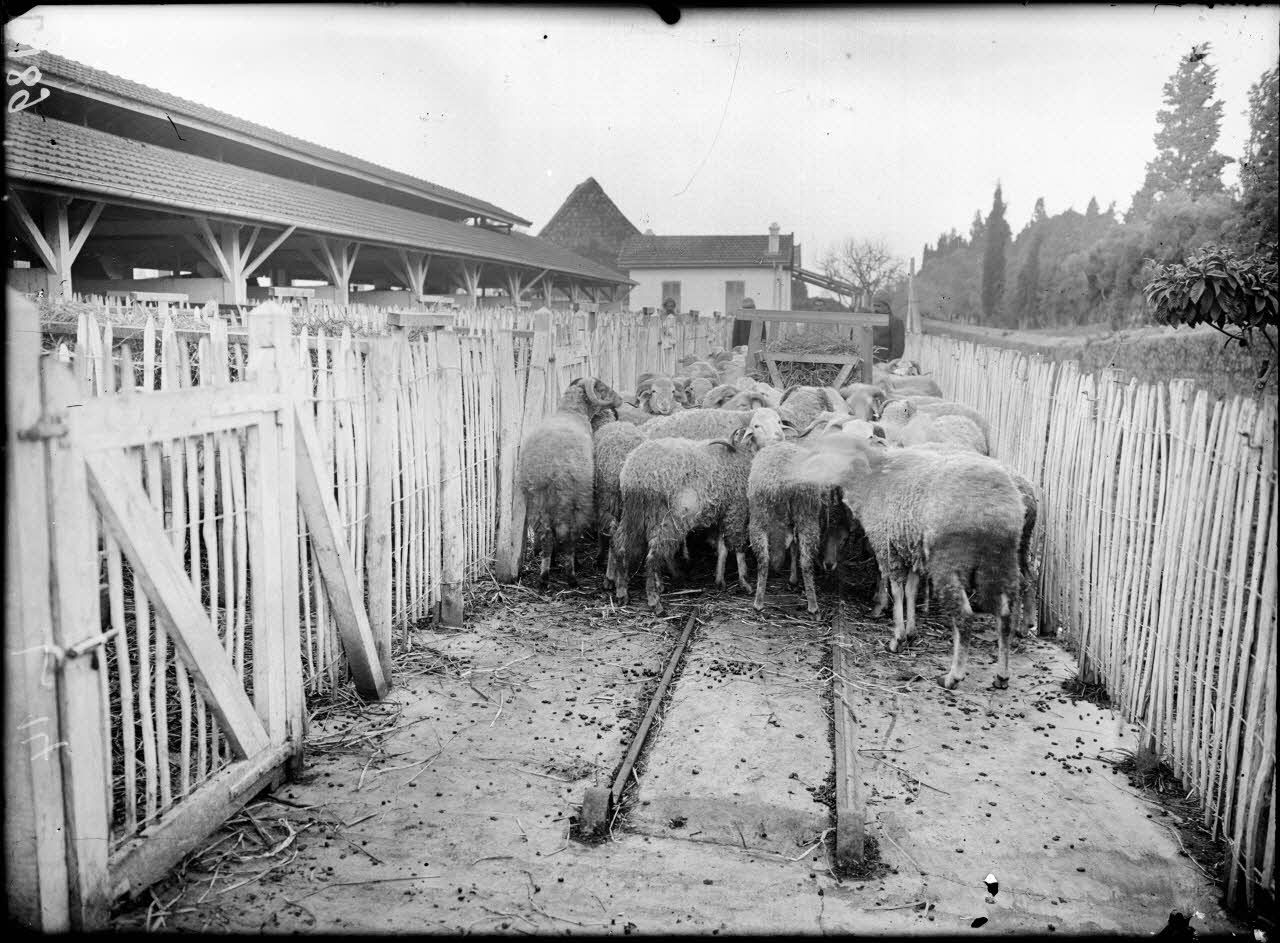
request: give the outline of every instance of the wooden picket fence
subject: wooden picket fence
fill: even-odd
[[[52,930],[99,927],[112,897],[139,892],[256,791],[300,758],[304,696],[326,696],[348,676],[366,697],[385,692],[392,628],[431,619],[461,625],[464,585],[488,574],[515,579],[524,545],[523,499],[514,485],[521,440],[575,379],[594,374],[617,386],[643,370],[673,370],[682,356],[705,357],[720,334],[668,319],[510,309],[429,313],[307,310],[267,304],[244,317],[214,306],[143,305],[83,298],[76,322],[10,323],[9,364],[27,378],[10,408],[10,553],[30,561],[22,592],[7,596],[7,612],[27,627],[6,673],[8,705],[25,720],[6,740],[6,758],[21,757],[6,785],[28,847],[19,857],[31,866],[17,880],[26,920]],[[45,499],[44,465],[59,471]],[[59,772],[59,747],[75,761]]]
[[[1225,884],[1229,901],[1252,908],[1274,899],[1277,580],[1276,400],[1236,398],[1212,401],[1187,380],[1144,385],[1111,371],[1085,375],[1072,360],[1062,363],[940,336],[910,335],[905,354],[934,376],[948,397],[970,404],[987,416],[993,432],[993,454],[1039,484],[1043,495],[1042,625],[1075,643],[1083,678],[1104,681],[1113,705],[1132,721],[1202,805],[1204,825],[1231,848]]]

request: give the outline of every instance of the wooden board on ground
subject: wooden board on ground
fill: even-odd
[[[835,632],[832,644],[832,711],[836,732],[834,749],[836,770],[835,788],[836,802],[836,831],[835,862],[840,869],[848,869],[861,863],[864,857],[865,837],[865,807],[861,792],[861,774],[857,760],[857,726],[847,695],[847,672],[845,619],[842,606],[836,619]]]

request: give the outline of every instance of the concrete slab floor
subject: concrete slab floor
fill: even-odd
[[[464,632],[414,632],[414,652],[400,656],[393,699],[401,708],[368,728],[335,714],[313,724],[306,775],[250,807],[255,822],[234,820],[168,879],[116,914],[113,927],[253,932],[458,932],[593,933],[750,932],[967,933],[976,918],[988,918],[981,932],[1156,932],[1172,910],[1202,911],[1201,931],[1241,930],[1216,907],[1219,891],[1179,852],[1175,838],[1146,803],[1094,756],[1131,739],[1113,715],[1060,695],[1057,685],[1074,669],[1057,646],[1032,639],[1014,661],[1011,689],[988,691],[991,641],[975,643],[969,678],[958,692],[943,692],[931,679],[945,667],[947,640],[935,631],[902,656],[883,652],[884,624],[858,624],[851,633],[852,662],[860,668],[852,700],[863,748],[898,752],[860,753],[870,835],[878,838],[886,867],[878,879],[839,881],[830,872],[827,846],[814,843],[829,822],[809,791],[831,768],[821,653],[830,640],[830,619],[809,620],[772,610],[756,618],[738,597],[697,643],[649,753],[645,776],[701,762],[699,801],[682,829],[672,829],[658,805],[662,790],[683,792],[676,778],[640,779],[651,811],[608,841],[591,847],[567,840],[586,786],[606,785],[683,620],[678,596],[667,620],[612,607],[597,594],[567,592],[545,599],[513,588],[482,608]],[[733,845],[688,840],[696,815],[722,815],[741,799],[768,837]],[[982,881],[989,871],[1001,881],[998,895],[988,896]]]

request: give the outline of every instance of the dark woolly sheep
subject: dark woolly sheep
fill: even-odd
[[[774,410],[762,409],[748,415],[749,422],[735,430],[729,440],[651,439],[637,446],[626,458],[620,476],[622,516],[615,530],[612,548],[617,598],[625,603],[628,598],[627,577],[629,562],[644,552],[647,602],[656,613],[662,613],[660,568],[668,568],[690,532],[702,528],[714,528],[718,531],[716,586],[725,590],[725,567],[729,551],[736,553],[739,584],[748,592],[746,555],[748,506],[746,492],[752,460],[758,447],[782,438],[782,424]]]
[[[557,412],[545,419],[526,436],[522,446],[516,480],[525,495],[528,522],[532,525],[541,560],[538,586],[540,591],[546,590],[555,545],[566,548],[566,577],[569,585],[576,586],[574,550],[581,534],[593,519],[593,467],[592,421],[597,415],[622,405],[619,395],[607,385],[595,378],[581,378],[572,382],[562,395]]]
[[[612,589],[615,579],[612,566],[613,556],[608,550],[617,521],[621,514],[620,473],[626,458],[635,447],[646,440],[644,433],[636,426],[623,422],[605,424],[593,435],[594,473],[594,492],[600,555],[607,558],[604,589]]]

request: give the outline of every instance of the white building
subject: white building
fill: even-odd
[[[647,306],[659,310],[667,297],[675,300],[678,312],[698,311],[703,316],[739,310],[744,299],[751,299],[758,309],[791,310],[792,271],[801,265],[793,234],[779,235],[779,224],[771,224],[768,235],[744,236],[657,236],[650,233],[629,237],[622,245],[616,267],[637,284],[631,289],[629,305],[633,311]]]

